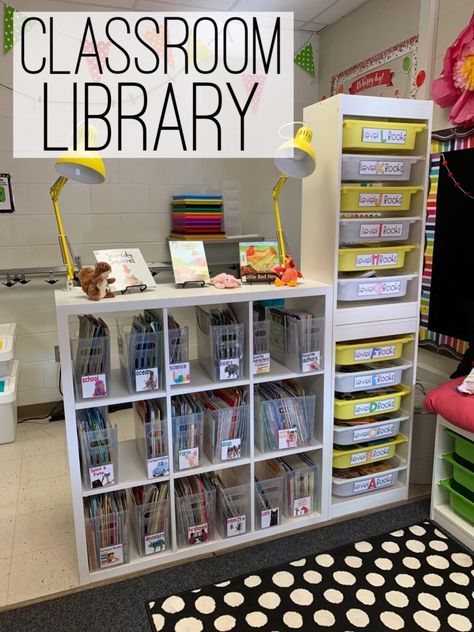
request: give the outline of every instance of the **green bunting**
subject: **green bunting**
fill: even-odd
[[[294,57],[294,63],[302,69],[313,77],[315,76],[315,68],[313,50],[312,43],[308,42],[305,46],[298,51]]]
[[[14,42],[14,17],[15,9],[8,5],[4,5],[4,53],[8,52],[12,49]]]

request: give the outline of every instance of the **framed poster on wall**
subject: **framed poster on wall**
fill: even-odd
[[[394,46],[383,51],[331,77],[331,96],[340,93],[387,97],[414,98],[417,90],[417,57],[418,35],[415,35]]]

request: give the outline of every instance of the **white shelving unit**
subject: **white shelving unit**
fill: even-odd
[[[440,486],[440,481],[452,478],[452,466],[442,458],[444,454],[454,452],[454,438],[445,431],[449,429],[472,442],[474,438],[474,434],[452,424],[438,414],[436,424],[436,428],[433,473],[431,504],[431,519],[471,550],[474,549],[474,525],[453,510],[450,504],[449,491]]]
[[[424,101],[356,96],[340,94],[304,109],[304,122],[313,129],[313,143],[316,153],[317,166],[313,174],[303,180],[301,247],[301,270],[309,276],[334,285],[334,343],[407,334],[413,335],[413,341],[404,347],[402,359],[413,366],[403,374],[403,384],[413,388],[416,378],[417,345],[424,238],[424,222],[427,194],[432,108],[432,102]],[[341,187],[348,182],[342,180],[342,160],[345,155],[366,154],[368,160],[376,161],[378,156],[407,156],[420,157],[411,166],[409,181],[392,181],[388,178],[375,182],[373,177],[367,177],[374,185],[409,186],[424,187],[412,197],[409,211],[389,209],[382,213],[383,218],[411,219],[409,238],[403,242],[415,245],[414,249],[407,253],[403,268],[385,271],[391,276],[410,275],[406,294],[397,298],[346,301],[338,300],[339,260],[341,221],[361,222],[341,214]],[[412,418],[414,400],[413,392],[402,399],[402,408],[408,415],[408,420],[401,423],[400,431],[409,441],[397,447],[396,454],[406,465],[394,486],[348,497],[332,497],[328,515],[333,518],[378,507],[407,498],[408,492]],[[420,123],[424,127],[417,135],[413,150],[401,152],[394,146],[375,149],[370,142],[361,149],[343,149],[344,122],[348,120],[372,121],[365,127],[377,128],[377,123]],[[376,222],[377,218],[363,220],[367,223]]]
[[[314,525],[328,520],[329,512],[331,464],[332,313],[333,299],[331,285],[307,280],[295,288],[276,288],[270,285],[245,286],[231,290],[217,290],[212,287],[177,289],[174,285],[160,284],[157,289],[139,294],[119,295],[115,299],[91,302],[79,288],[55,292],[61,360],[67,438],[79,572],[82,584],[113,578],[177,561],[185,560]],[[130,402],[155,397],[161,398],[167,411],[168,435],[172,437],[171,414],[171,397],[176,394],[200,392],[245,384],[249,388],[250,428],[250,448],[248,458],[216,465],[202,459],[200,467],[184,471],[175,471],[170,457],[170,476],[150,481],[134,440],[119,442],[119,471],[117,484],[103,488],[86,490],[82,483],[76,421],[76,409]],[[130,393],[119,371],[113,370],[108,398],[78,400],[75,395],[70,340],[77,327],[77,315],[98,314],[112,326],[117,316],[137,314],[148,308],[162,310],[164,329],[163,336],[165,377],[163,390],[155,393]],[[128,563],[93,572],[89,571],[84,520],[84,498],[97,494],[152,483],[168,479],[170,486],[171,546],[168,551],[140,557],[130,534],[130,559]],[[245,325],[245,371],[242,379],[214,382],[195,360],[191,364],[191,384],[170,385],[167,368],[168,348],[167,313],[175,308],[186,308],[193,313],[195,305],[210,306],[232,302]],[[251,523],[245,534],[222,540],[217,534],[215,540],[179,549],[177,544],[174,483],[177,478],[203,472],[228,469],[237,468],[251,484]],[[251,374],[253,346],[252,326],[253,301],[285,299],[287,305],[301,307],[319,317],[325,317],[324,337],[321,343],[323,369],[309,373],[297,373],[272,360],[271,373],[255,376]],[[315,432],[313,444],[307,447],[262,454],[254,445],[254,410],[253,393],[255,384],[293,377],[300,380],[306,389],[316,394]],[[254,492],[253,480],[256,462],[303,451],[310,452],[318,465],[317,511],[307,516],[284,520],[279,525],[265,529],[255,529]]]

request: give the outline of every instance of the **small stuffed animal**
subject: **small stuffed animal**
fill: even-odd
[[[275,280],[275,286],[281,286],[286,285],[290,287],[295,287],[297,284],[297,279],[302,278],[302,274],[297,270],[294,261],[290,255],[285,255],[285,266],[274,266],[271,270],[279,275]]]
[[[112,298],[116,295],[108,289],[108,285],[115,282],[115,278],[108,278],[111,271],[111,266],[105,262],[98,262],[94,269],[93,267],[82,268],[79,272],[79,279],[82,288],[90,300],[98,301],[103,298]]]
[[[211,284],[218,288],[218,289],[233,288],[239,287],[241,285],[240,281],[233,276],[225,273],[222,273],[210,279]]]

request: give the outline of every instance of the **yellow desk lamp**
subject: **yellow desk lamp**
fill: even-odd
[[[70,150],[58,159],[55,166],[59,176],[51,188],[50,192],[56,219],[59,234],[58,237],[62,254],[62,257],[67,269],[67,285],[68,289],[73,288],[75,258],[68,238],[65,234],[58,204],[59,196],[64,186],[69,179],[86,184],[99,184],[105,181],[105,166],[101,157],[94,151],[85,151],[83,148],[85,143],[81,142],[77,151]],[[90,147],[94,145],[91,142],[95,140],[95,130],[90,130]]]
[[[309,175],[314,171],[316,164],[316,157],[313,147],[311,146],[312,132],[311,128],[302,123],[302,127],[299,128],[294,137],[289,139],[281,145],[277,151],[274,161],[281,173],[280,177],[273,190],[273,199],[278,241],[280,253],[280,263],[284,267],[286,256],[285,241],[281,224],[278,201],[280,193],[288,177],[295,178],[303,178]]]

